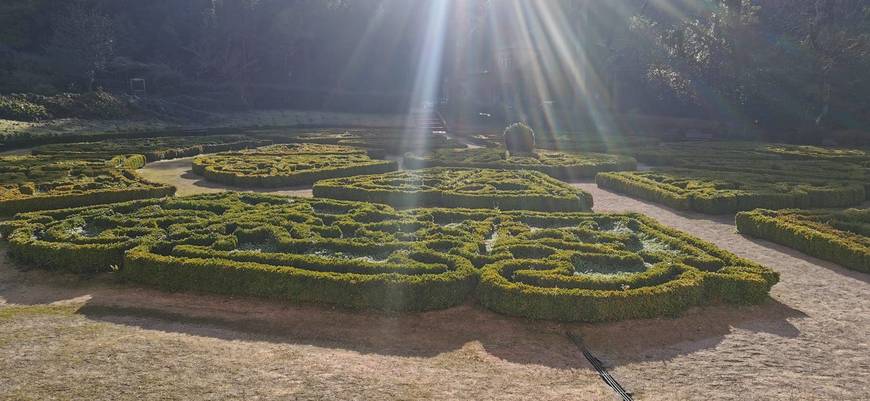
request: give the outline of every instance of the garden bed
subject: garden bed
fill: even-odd
[[[506,210],[571,211],[590,211],[593,203],[591,195],[539,172],[523,170],[461,169],[433,168],[429,169],[403,171],[386,174],[359,176],[319,181],[313,187],[314,196],[344,200],[362,201],[389,204],[399,208],[432,207],[494,208]]]
[[[137,199],[170,196],[176,191],[174,187],[150,182],[137,175],[132,169],[139,168],[144,165],[144,158],[140,156],[125,157],[119,156],[108,160],[98,159],[70,159],[52,156],[0,156],[0,216],[6,216],[21,212],[72,207],[126,201]]]
[[[117,155],[144,155],[147,162],[184,157],[188,157],[200,154],[242,149],[266,145],[272,142],[259,139],[253,139],[244,135],[214,135],[210,136],[173,136],[146,138],[114,139],[104,141],[46,145],[35,148],[32,152],[36,155],[62,155],[68,157],[90,158],[101,157],[111,158]]]
[[[864,184],[855,182],[744,173],[686,169],[670,169],[657,171],[602,173],[595,178],[600,187],[666,205],[675,209],[690,210],[712,214],[723,214],[760,208],[779,209],[800,208],[847,207],[861,204],[866,198]]]
[[[508,156],[504,148],[476,148],[472,149],[444,149],[420,155],[411,153],[405,155],[405,168],[447,167],[501,169],[517,169],[538,171],[556,178],[568,180],[574,179],[591,178],[600,172],[632,170],[636,169],[636,162],[632,157],[595,153],[568,153],[544,150],[537,150],[534,156]]]
[[[285,187],[310,185],[319,180],[365,174],[376,174],[397,170],[397,163],[393,161],[371,159],[364,149],[342,146],[318,144],[292,144],[290,145],[276,145],[236,152],[230,152],[197,157],[193,161],[193,172],[209,180],[228,185],[247,187]]]
[[[76,272],[114,271],[127,280],[173,291],[188,290],[335,304],[347,307],[388,310],[424,310],[444,308],[465,302],[476,288],[481,304],[503,313],[539,319],[574,321],[597,321],[675,315],[693,306],[719,302],[744,304],[762,302],[779,278],[775,272],[637,214],[548,213],[458,209],[422,209],[399,211],[383,205],[250,194],[226,193],[20,214],[16,220],[0,223],[0,234],[9,241],[10,254],[25,263]]]
[[[254,137],[278,143],[307,143],[340,145],[364,148],[379,154],[401,155],[407,152],[422,149],[462,148],[466,147],[462,143],[439,134],[433,134],[403,130],[390,129],[372,130],[363,130],[336,131],[330,130],[310,132],[266,132],[254,133]]]
[[[738,214],[736,219],[737,227],[741,233],[767,240],[796,249],[809,255],[833,262],[845,267],[870,274],[870,209],[851,209],[843,211],[825,210],[784,210],[776,211],[759,209]]]

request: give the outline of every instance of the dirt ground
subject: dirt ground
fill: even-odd
[[[721,399],[750,400],[861,400],[870,392],[870,275],[853,272],[770,243],[748,239],[736,233],[732,216],[714,217],[674,211],[598,189],[593,183],[579,185],[594,195],[597,211],[638,211],[772,267],[783,275],[767,304],[749,307],[719,306],[693,309],[680,318],[640,320],[603,324],[560,324],[503,317],[470,304],[442,311],[392,316],[311,305],[298,305],[196,294],[172,294],[123,285],[109,276],[81,278],[38,270],[22,271],[4,256],[0,256],[0,399],[82,400],[353,399],[543,399],[616,399],[564,333],[577,333],[637,400]],[[223,190],[189,175],[184,159],[150,164],[142,174],[178,186],[180,195]],[[307,195],[304,189],[291,189],[283,193]]]

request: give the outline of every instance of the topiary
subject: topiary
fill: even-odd
[[[506,148],[511,155],[524,154],[524,155],[533,154],[535,150],[535,133],[529,126],[520,122],[519,123],[515,123],[507,127],[504,132],[504,139]]]

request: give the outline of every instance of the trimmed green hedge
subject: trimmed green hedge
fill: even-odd
[[[273,187],[311,185],[318,180],[364,174],[377,174],[398,170],[396,161],[375,160],[369,157],[364,149],[342,146],[318,144],[294,144],[292,145],[276,145],[239,152],[232,152],[196,157],[193,162],[193,172],[209,180],[235,186],[252,187]]]
[[[795,159],[824,160],[863,163],[870,162],[870,149],[841,148],[804,145],[778,144],[770,144],[763,147],[764,151],[781,157]]]
[[[758,303],[767,299],[769,290],[779,279],[776,272],[721,250],[713,245],[657,223],[653,220],[637,214],[619,215],[541,215],[519,215],[502,223],[493,253],[508,252],[511,258],[502,258],[484,267],[478,291],[480,302],[489,308],[504,313],[532,318],[568,321],[596,321],[676,315],[690,307],[720,301],[730,303]]]
[[[131,170],[145,165],[143,156],[115,157],[109,160],[79,159],[67,159],[62,157],[44,156],[0,156],[0,216],[6,216],[21,212],[74,207],[126,201],[145,198],[155,198],[174,195],[175,187],[149,182]]]
[[[344,131],[333,131],[301,132],[297,131],[283,132],[266,132],[254,133],[252,136],[278,143],[307,143],[340,145],[368,149],[372,155],[382,155],[386,154],[401,155],[407,152],[422,149],[465,148],[463,144],[444,135],[393,129],[366,130],[362,129]]]
[[[403,171],[377,175],[358,176],[318,181],[313,188],[314,196],[327,198],[382,203],[402,208],[432,207],[496,208],[504,210],[575,211],[590,211],[593,203],[590,194],[538,172],[520,170],[456,169],[435,168],[421,170]]]
[[[709,170],[669,169],[656,171],[601,173],[596,178],[597,186],[662,204],[676,209],[691,210],[711,214],[723,214],[760,208],[780,209],[791,208],[846,207],[861,204],[866,197],[864,185],[855,182],[731,172],[719,172]]]
[[[111,139],[102,141],[65,144],[54,144],[37,147],[31,152],[35,155],[53,155],[77,158],[113,157],[117,155],[143,155],[147,162],[193,156],[205,153],[211,153],[242,149],[266,145],[271,142],[260,139],[253,139],[243,135],[223,135],[197,136],[171,136],[144,138]]]
[[[534,156],[514,156],[508,157],[504,148],[473,148],[471,149],[443,149],[421,155],[410,153],[406,154],[404,159],[406,168],[417,169],[431,167],[448,167],[471,168],[500,169],[517,169],[538,171],[556,178],[568,180],[594,177],[599,172],[631,170],[637,169],[635,159],[625,156],[591,153],[568,153],[544,150],[537,150]]]
[[[141,201],[76,209],[20,214],[16,220],[0,223],[0,233],[10,241],[10,252],[17,259],[30,264],[81,273],[107,271],[118,265],[120,275],[131,281],[155,286],[168,290],[188,290],[337,304],[348,307],[393,310],[423,310],[443,308],[463,302],[476,286],[478,273],[468,259],[433,248],[413,233],[437,231],[433,223],[415,220],[388,207],[368,204],[247,194],[230,193]],[[470,244],[471,232],[453,238]]]
[[[0,234],[9,241],[10,252],[17,260],[50,268],[90,272],[118,269],[120,277],[168,290],[201,291],[235,295],[251,295],[295,301],[322,302],[350,307],[405,311],[444,308],[464,302],[476,288],[480,302],[493,310],[518,316],[569,321],[595,321],[675,315],[692,306],[718,302],[735,303],[761,303],[778,279],[777,273],[637,214],[552,213],[477,209],[421,209],[397,211],[385,205],[253,194],[225,193],[20,214],[15,220],[0,223]]]
[[[786,210],[776,211],[759,209],[748,212],[739,213],[736,217],[737,228],[741,233],[767,240],[796,249],[809,255],[833,262],[850,269],[870,273],[870,209],[851,209],[843,211],[825,210]]]

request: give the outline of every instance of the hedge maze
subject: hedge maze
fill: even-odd
[[[753,142],[681,142],[636,149],[631,153],[641,162],[664,167],[644,172],[604,173],[595,178],[599,186],[680,209],[716,214],[730,213],[758,208],[778,209],[795,208],[831,208],[855,206],[870,198],[870,159],[865,151],[858,149],[842,149],[795,145],[768,144]]]
[[[514,170],[518,169],[538,171],[560,179],[568,180],[594,177],[598,172],[632,170],[636,169],[636,161],[632,158],[627,156],[593,153],[569,153],[545,150],[537,150],[534,156],[508,156],[504,148],[474,148],[470,149],[443,149],[420,155],[411,153],[405,154],[405,167],[410,168],[445,167],[500,169]]]
[[[171,196],[175,191],[174,187],[149,182],[137,175],[132,169],[138,168],[144,165],[144,158],[140,156],[125,157],[121,156],[108,159],[73,159],[51,156],[0,156],[0,216],[7,216],[20,212],[49,209],[54,209],[126,201],[135,199]]]
[[[147,162],[184,157],[188,157],[204,153],[212,153],[267,145],[271,142],[260,139],[253,139],[244,135],[211,135],[209,136],[174,136],[143,138],[113,139],[101,141],[66,144],[55,144],[40,146],[31,152],[36,155],[54,155],[72,158],[97,158],[101,157],[110,158],[119,155],[143,155]]]
[[[571,321],[602,321],[678,314],[691,306],[715,302],[754,303],[763,301],[778,278],[777,273],[636,214],[543,213],[537,212],[458,209],[419,209],[398,211],[386,205],[318,199],[303,199],[266,195],[229,193],[137,201],[101,206],[20,214],[15,220],[0,223],[0,233],[9,241],[11,255],[26,263],[77,272],[116,270],[125,279],[173,291],[188,290],[309,302],[321,302],[356,308],[407,311],[445,308],[465,302],[474,291],[482,304],[501,313],[540,319]]]
[[[246,187],[273,187],[311,185],[317,180],[363,174],[377,174],[396,170],[398,164],[394,161],[376,160],[369,157],[364,149],[342,146],[318,144],[292,144],[288,145],[275,145],[254,149],[195,157],[193,164],[193,172],[209,180],[225,184]]]
[[[434,168],[430,169],[402,171],[377,175],[358,176],[319,181],[313,186],[314,196],[344,200],[364,201],[387,204],[401,208],[432,207],[496,208],[503,210],[590,211],[593,203],[590,194],[538,172],[523,170],[461,169]]]
[[[784,210],[776,211],[759,209],[749,212],[738,213],[736,220],[738,230],[742,233],[767,240],[793,248],[809,255],[833,262],[845,267],[870,274],[870,209],[828,210]]]
[[[794,208],[848,207],[862,203],[866,197],[864,185],[854,182],[791,177],[785,176],[727,172],[696,169],[669,169],[656,171],[600,173],[595,180],[600,187],[666,205],[673,208],[711,214],[723,214],[759,208],[779,209]]]

